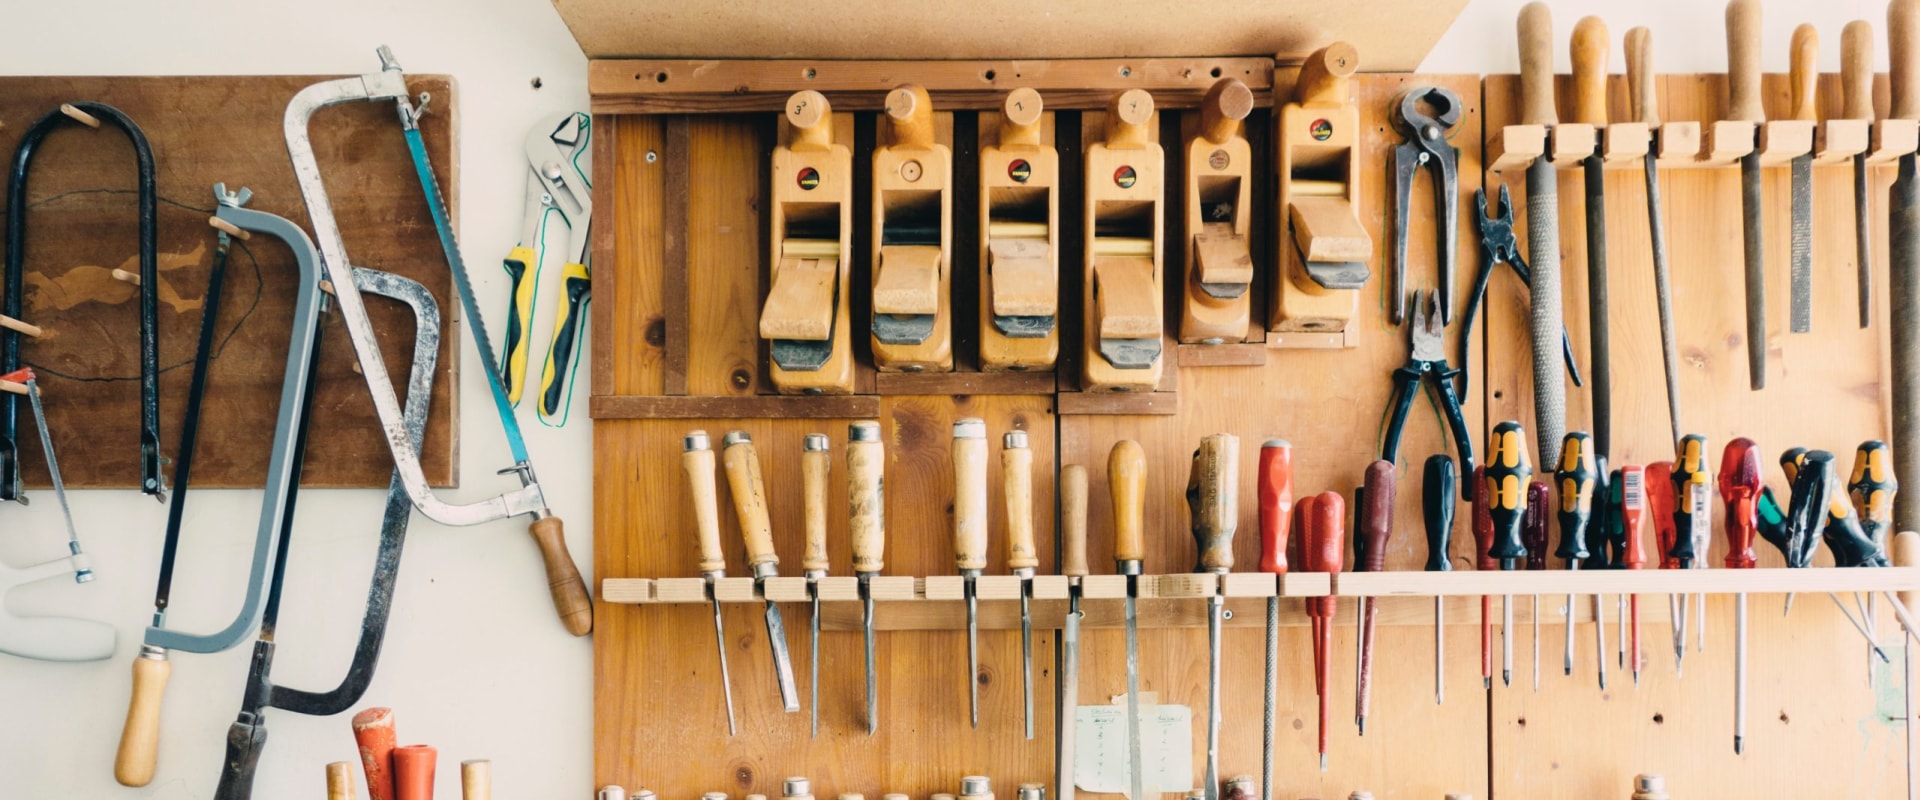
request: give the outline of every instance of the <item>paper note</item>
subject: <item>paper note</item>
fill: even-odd
[[[1114,705],[1078,706],[1073,775],[1075,784],[1080,790],[1103,793],[1129,793],[1131,787],[1126,698],[1120,697]],[[1151,703],[1152,695],[1143,693],[1141,700],[1141,749],[1143,758],[1142,779],[1144,790],[1150,795],[1165,793],[1185,793],[1194,787],[1192,743],[1192,711],[1188,706]]]

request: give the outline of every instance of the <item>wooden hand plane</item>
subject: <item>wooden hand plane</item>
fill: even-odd
[[[882,141],[874,150],[872,179],[873,265],[871,338],[875,367],[882,371],[953,371],[950,300],[951,284],[952,155],[948,146],[936,142],[934,110],[925,88],[907,84],[891,91],[886,97]]]
[[[1163,369],[1163,298],[1162,287],[1164,156],[1161,146],[1152,139],[1156,118],[1153,99],[1147,92],[1135,88],[1114,98],[1105,116],[1104,138],[1086,146],[1084,229],[1088,238],[1084,266],[1083,388],[1087,391],[1154,391]]]
[[[795,94],[785,104],[780,142],[773,150],[771,165],[771,281],[760,319],[760,335],[767,340],[772,381],[779,392],[789,394],[850,394],[853,386],[853,360],[849,330],[849,296],[853,170],[851,149],[834,141],[835,117],[825,96],[808,89]],[[850,129],[850,115],[840,115]]]
[[[1344,333],[1357,308],[1358,292],[1369,280],[1373,243],[1358,217],[1359,120],[1347,79],[1359,66],[1354,46],[1339,41],[1310,55],[1299,73],[1291,101],[1277,107],[1274,139],[1277,145],[1279,258],[1280,274],[1276,281],[1269,328],[1274,331]]]
[[[989,115],[983,115],[980,157],[981,246],[980,259],[980,351],[984,371],[1043,371],[1053,368],[1059,350],[1059,228],[1058,205],[1059,163],[1050,116],[1043,114],[1042,96],[1031,88],[1018,88],[1005,97],[996,127]]]
[[[1245,341],[1249,333],[1250,291],[1255,269],[1249,235],[1253,178],[1251,150],[1241,123],[1253,110],[1254,100],[1251,90],[1238,79],[1228,77],[1217,81],[1203,100],[1197,127],[1186,136],[1185,246],[1184,297],[1180,342],[1214,344]]]

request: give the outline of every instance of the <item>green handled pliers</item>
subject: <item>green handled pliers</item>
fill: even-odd
[[[541,371],[537,412],[543,423],[556,426],[565,424],[570,396],[569,378],[576,366],[585,306],[590,301],[591,273],[588,264],[591,206],[591,116],[572,111],[542,120],[529,134],[525,146],[528,168],[523,223],[519,242],[502,263],[512,283],[501,366],[509,400],[517,406],[524,391],[529,342],[549,233],[563,226],[568,233],[553,332]]]

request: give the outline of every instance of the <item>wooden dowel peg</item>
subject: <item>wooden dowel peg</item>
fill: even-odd
[[[100,121],[95,117],[71,104],[62,104],[59,109],[62,114],[80,123],[92,128],[98,129],[101,125]]]
[[[12,330],[35,339],[41,338],[44,334],[43,328],[5,315],[0,315],[0,328]]]
[[[327,791],[327,800],[353,800],[353,783],[351,775],[351,762],[341,761],[328,763],[325,768]]]
[[[136,273],[131,272],[118,268],[113,268],[110,273],[112,278],[137,286],[141,286],[141,277]]]
[[[216,217],[208,217],[210,227],[217,229],[233,237],[243,240],[250,240],[251,233],[238,227],[227,221]]]

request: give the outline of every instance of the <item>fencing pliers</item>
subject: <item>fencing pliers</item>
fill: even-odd
[[[1501,262],[1510,265],[1523,284],[1530,286],[1531,272],[1520,251],[1514,231],[1514,216],[1508,187],[1501,185],[1496,208],[1489,208],[1484,188],[1475,191],[1475,217],[1478,224],[1484,258],[1475,279],[1466,308],[1459,343],[1462,364],[1456,372],[1458,376],[1457,392],[1463,395],[1468,391],[1469,379],[1471,330],[1492,274]],[[1568,335],[1562,328],[1563,355],[1572,381],[1576,387],[1584,385]]]
[[[587,264],[591,209],[591,116],[570,111],[541,121],[529,134],[525,146],[528,169],[521,238],[502,263],[511,281],[510,301],[501,366],[509,400],[517,406],[524,390],[528,346],[549,232],[556,222],[567,229],[566,249],[553,332],[541,373],[537,411],[543,423],[556,426],[565,424],[570,394],[569,378],[576,367],[585,307],[590,300],[591,274]]]
[[[1444,328],[1435,294],[1417,290],[1414,295],[1409,322],[1411,350],[1408,362],[1394,371],[1395,386],[1391,406],[1391,418],[1384,436],[1381,459],[1395,462],[1403,428],[1422,379],[1427,377],[1437,395],[1460,457],[1461,474],[1472,475],[1475,467],[1471,436],[1457,395],[1453,388],[1453,380],[1458,371],[1450,367],[1444,355]],[[1459,481],[1462,500],[1472,500],[1475,480]]]

